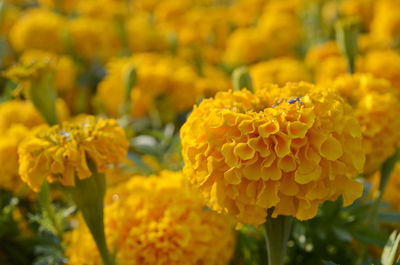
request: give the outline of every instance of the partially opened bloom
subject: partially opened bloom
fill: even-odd
[[[355,75],[344,75],[339,77],[333,81],[332,85],[336,91],[342,95],[354,108],[356,117],[360,124],[363,137],[363,148],[366,154],[366,161],[364,173],[372,173],[379,169],[380,165],[389,157],[393,155],[400,142],[400,108],[399,91],[392,87],[390,82],[384,79],[374,77],[368,74],[357,74]]]
[[[165,171],[161,175],[148,177],[134,176],[127,182],[113,189],[109,190],[106,201],[105,214],[105,229],[110,248],[117,248],[116,257],[117,264],[132,265],[195,265],[199,264],[216,265],[227,265],[232,257],[234,246],[234,234],[232,220],[209,210],[204,207],[204,203],[200,195],[192,190],[187,184],[181,173]],[[78,220],[78,227],[72,232],[66,253],[70,265],[101,265],[100,256],[95,251],[95,246],[87,230]]]
[[[362,194],[362,184],[352,179],[362,171],[365,158],[361,145],[361,131],[350,106],[344,102],[342,98],[325,87],[317,87],[303,82],[288,84],[284,87],[269,85],[253,94],[245,90],[234,92],[219,92],[214,99],[206,99],[196,106],[181,130],[183,153],[185,163],[184,172],[191,182],[201,190],[213,209],[235,216],[242,223],[257,225],[264,223],[268,209],[273,208],[272,216],[285,215],[294,216],[300,220],[310,219],[316,215],[319,205],[326,200],[335,200],[342,194],[345,205],[349,205]]]
[[[105,172],[109,164],[114,164],[123,160],[127,154],[128,143],[123,130],[115,120],[109,120],[88,116],[73,122],[63,122],[62,124],[51,127],[45,127],[39,128],[20,145],[19,150],[19,173],[21,177],[33,190],[37,191],[42,183],[46,178],[50,181],[58,181],[65,186],[75,186],[75,176],[80,179],[85,179],[91,177],[92,173],[89,167],[89,161],[93,162],[99,173]]]

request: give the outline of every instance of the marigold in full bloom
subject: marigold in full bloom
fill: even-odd
[[[28,189],[26,185],[22,182],[18,174],[18,152],[17,152],[19,144],[29,135],[29,131],[27,127],[26,127],[21,124],[14,124],[7,130],[0,130],[0,188],[4,188],[12,191],[16,194],[20,195],[25,193]]]
[[[117,247],[116,260],[118,264],[131,265],[193,265],[197,264],[218,265],[227,265],[232,257],[234,246],[234,234],[232,220],[209,210],[205,209],[203,200],[200,195],[189,188],[180,172],[163,171],[161,177],[153,176],[149,177],[135,176],[129,181],[108,192],[105,210],[105,231],[110,248]],[[94,243],[87,229],[78,218],[78,227],[72,232],[66,252],[70,265],[98,265],[102,264],[99,256],[95,249]]]
[[[384,78],[390,81],[394,87],[400,91],[400,77],[399,73],[400,65],[400,55],[397,51],[393,50],[378,50],[376,51],[371,51],[365,55],[362,67],[359,71],[370,73],[377,77]]]
[[[362,171],[365,159],[361,145],[361,131],[350,106],[344,102],[342,98],[325,87],[316,87],[310,84],[302,83],[288,83],[284,88],[273,84],[258,90],[253,94],[245,90],[234,92],[219,92],[214,99],[206,99],[196,106],[181,130],[182,147],[185,164],[184,172],[191,182],[202,191],[211,207],[217,211],[233,215],[242,223],[257,225],[264,223],[268,208],[273,208],[272,217],[283,215],[295,216],[298,220],[306,220],[315,216],[319,205],[326,200],[334,200],[341,194],[344,199],[344,205],[349,205],[362,194],[362,184],[351,179]]]
[[[63,31],[64,32],[65,21],[63,17],[46,9],[32,9],[24,13],[24,15],[19,18],[11,29],[10,34],[10,41],[14,49],[18,51],[23,51],[29,49],[35,49],[44,50],[50,52],[62,52],[64,49]]]
[[[111,62],[108,67],[108,74],[100,83],[98,89],[99,100],[104,104],[106,111],[113,116],[118,116],[123,101],[127,72],[133,68],[137,68],[137,81],[131,91],[131,115],[139,117],[146,115],[152,108],[155,108],[155,100],[158,98],[165,101],[170,101],[169,108],[163,110],[164,112],[173,111],[182,111],[190,109],[199,95],[201,94],[196,84],[198,77],[191,65],[184,61],[176,58],[154,54],[146,53],[135,55],[129,58],[116,59]],[[174,69],[172,74],[171,69]]]
[[[123,130],[115,120],[108,120],[91,116],[87,116],[72,122],[64,122],[60,125],[49,127],[39,128],[20,145],[19,150],[19,173],[23,181],[27,183],[33,190],[37,191],[46,177],[50,181],[60,181],[62,185],[69,186],[75,186],[75,175],[80,179],[89,178],[92,174],[88,164],[88,160],[92,161],[100,173],[105,172],[109,164],[115,164],[123,160],[126,156],[128,145],[128,141]]]
[[[379,169],[380,165],[389,157],[394,153],[400,142],[400,107],[399,92],[394,88],[390,84],[386,79],[376,78],[369,74],[356,74],[354,75],[344,75],[339,77],[333,81],[332,86],[352,105],[355,110],[355,114],[361,126],[363,138],[363,148],[366,154],[366,162],[364,170],[365,173],[372,173]]]
[[[272,83],[280,85],[284,85],[288,82],[309,81],[311,80],[311,76],[308,70],[305,65],[301,62],[293,58],[287,57],[283,57],[262,62],[255,64],[250,67],[250,72],[255,88],[261,88],[268,83]]]

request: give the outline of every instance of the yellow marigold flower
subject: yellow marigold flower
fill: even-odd
[[[103,20],[84,17],[81,17],[70,20],[67,25],[69,35],[74,52],[86,60],[105,60],[114,55],[118,52],[120,48],[119,39],[114,25]]]
[[[257,25],[253,27],[239,28],[232,33],[227,40],[226,49],[223,60],[228,64],[235,65],[249,64],[272,57],[294,55],[295,47],[299,42],[301,38],[301,34],[299,19],[294,9],[293,3],[298,1],[284,1],[284,3],[279,1],[273,1],[265,7],[265,11],[258,21]]]
[[[381,1],[376,1],[373,20],[371,24],[371,34],[375,35],[393,42],[397,40],[400,36],[400,18],[399,14],[400,6],[400,1],[396,0],[379,0]]]
[[[153,23],[149,22],[148,14],[137,14],[139,15],[131,16],[126,22],[126,32],[128,40],[129,49],[134,52],[162,51],[168,49],[167,34],[163,31],[162,31]]]
[[[354,75],[345,75],[337,78],[332,85],[354,108],[356,117],[360,124],[363,137],[363,148],[366,154],[366,161],[364,173],[372,173],[379,169],[380,165],[389,157],[393,154],[400,143],[400,107],[399,92],[391,86],[387,80],[374,77],[368,74],[356,74]]]
[[[397,211],[400,211],[400,195],[399,191],[400,187],[400,164],[398,163],[397,163],[390,176],[388,182],[385,187],[385,191],[383,196],[383,200],[388,203],[389,203],[392,208]],[[372,184],[372,190],[375,194],[376,196],[378,191],[380,183],[380,179],[381,179],[380,173],[376,172],[378,173],[374,174],[371,180]]]
[[[363,61],[363,65],[360,67],[360,71],[370,73],[377,77],[383,78],[391,81],[392,85],[400,91],[400,77],[399,73],[400,65],[400,54],[394,50],[385,50],[381,51],[371,51],[366,54]]]
[[[117,264],[132,265],[136,264],[147,265],[165,265],[188,264],[227,265],[232,257],[234,246],[234,233],[231,220],[206,209],[200,196],[186,185],[180,173],[176,172],[163,172],[160,177],[147,177],[135,176],[131,180],[108,192],[108,203],[105,208],[105,229],[110,248],[117,247],[116,260]],[[82,225],[82,221],[78,219],[76,229],[72,231],[66,253],[70,265],[101,265],[100,257],[95,250],[95,246],[86,227]]]
[[[288,82],[307,81],[311,81],[311,76],[308,70],[303,63],[293,58],[287,57],[280,58],[274,59],[267,61],[258,63],[250,67],[250,72],[254,85],[256,89],[261,88],[266,84],[271,83],[282,85]]]
[[[184,61],[173,57],[147,53],[135,55],[129,58],[116,59],[111,62],[108,67],[108,74],[100,83],[98,89],[98,95],[100,100],[104,105],[108,113],[114,116],[118,116],[124,97],[125,83],[127,71],[133,67],[137,68],[137,80],[136,84],[131,91],[131,100],[132,104],[131,113],[133,116],[140,117],[146,115],[150,109],[155,107],[154,102],[157,98],[169,101],[168,109],[164,109],[165,112],[174,111],[182,111],[190,109],[201,93],[196,86],[197,75],[191,65]]]
[[[309,83],[288,83],[284,88],[273,84],[258,90],[253,94],[245,90],[233,92],[219,92],[214,99],[206,99],[196,106],[181,130],[183,156],[185,163],[184,172],[191,182],[202,191],[211,207],[220,212],[235,216],[240,223],[258,225],[264,223],[269,208],[273,208],[272,217],[283,215],[295,216],[298,220],[306,220],[315,216],[319,205],[326,200],[335,200],[339,195],[343,196],[345,205],[349,205],[362,194],[362,183],[352,180],[363,168],[365,158],[361,145],[361,131],[350,106],[337,95],[324,87],[315,87]]]
[[[44,61],[51,63],[54,67],[56,71],[56,75],[55,80],[56,88],[61,91],[67,91],[72,89],[76,86],[77,72],[77,67],[73,61],[69,56],[65,55],[58,56],[58,55],[44,51],[38,50],[27,50],[20,56],[20,61],[23,65],[27,65],[35,63],[35,62]]]
[[[63,32],[64,32],[65,21],[63,17],[48,10],[42,9],[30,9],[23,14],[15,23],[10,32],[10,41],[13,48],[18,51],[22,51],[30,49],[35,49],[44,50],[50,52],[62,52],[64,48]]]
[[[345,0],[347,1],[342,1],[340,5],[340,12],[345,16],[352,17],[356,17],[363,23],[364,27],[368,29],[373,16],[374,10],[374,2],[377,2],[373,0]]]
[[[11,100],[0,104],[0,132],[3,132],[8,129],[15,124],[20,124],[30,129],[36,126],[43,124],[44,122],[41,116],[36,110],[33,105],[30,101],[15,100]],[[60,120],[65,120],[69,118],[69,113],[68,109],[65,104],[62,100],[57,100],[56,105],[58,115]]]
[[[105,172],[109,164],[115,164],[121,161],[126,155],[128,145],[128,141],[123,130],[115,120],[108,120],[92,116],[88,116],[73,122],[67,122],[48,128],[40,128],[25,140],[19,147],[19,173],[21,177],[33,190],[37,191],[46,177],[50,181],[60,181],[62,185],[69,186],[75,186],[75,174],[80,179],[84,179],[90,177],[92,173],[88,165],[88,160],[92,161],[100,173]]]
[[[27,187],[21,180],[18,174],[18,152],[17,152],[19,144],[29,135],[29,129],[21,124],[13,124],[9,129],[4,131],[0,129],[0,187],[10,190],[19,195],[23,194],[27,192]]]

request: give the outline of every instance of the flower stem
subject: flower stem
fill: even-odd
[[[50,221],[53,231],[60,241],[63,237],[63,230],[55,215],[55,210],[53,205],[52,204],[50,194],[50,187],[48,182],[44,181],[41,187],[41,189],[38,198],[39,196],[39,202],[42,209],[42,211],[45,217]]]
[[[265,230],[265,236],[268,258],[268,265],[283,265],[287,250],[287,242],[289,238],[291,230],[293,219],[288,216],[278,216],[277,218],[273,218],[269,216],[266,221],[264,225]]]
[[[93,162],[89,160],[88,163],[90,169],[93,175],[90,177],[82,180],[77,178],[76,181],[76,185],[67,189],[67,190],[71,195],[78,208],[81,212],[88,228],[90,231],[103,261],[103,265],[114,265],[116,264],[113,257],[108,250],[106,240],[104,229],[104,201],[106,186],[105,175],[98,173],[96,167]]]

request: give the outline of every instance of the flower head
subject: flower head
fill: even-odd
[[[18,174],[18,152],[17,152],[19,144],[29,135],[29,131],[27,127],[26,127],[21,124],[15,124],[11,125],[9,129],[2,131],[0,129],[0,187],[10,190],[17,194],[21,195],[27,191],[27,187],[21,180]]]
[[[363,137],[363,148],[366,154],[366,161],[364,173],[372,173],[379,169],[380,165],[389,157],[394,153],[400,142],[400,121],[398,117],[400,116],[400,106],[399,93],[387,80],[374,77],[368,74],[357,74],[353,75],[344,75],[339,77],[333,81],[332,86],[354,107],[356,117],[360,124]]]
[[[111,247],[115,246],[118,250],[116,258],[118,264],[131,265],[137,264],[148,265],[204,264],[213,265],[228,265],[233,252],[234,244],[234,233],[231,220],[225,217],[205,209],[201,196],[188,187],[181,173],[165,171],[159,177],[155,176],[149,177],[134,176],[131,180],[109,191],[106,201],[105,214],[105,228],[107,239]],[[71,265],[77,264],[100,265],[101,261],[87,230],[79,223],[77,228],[72,232],[66,254]]]
[[[62,52],[64,49],[64,45],[62,33],[65,22],[62,16],[45,9],[32,9],[28,11],[16,21],[10,32],[10,41],[14,49],[18,51],[23,51],[29,49],[37,49],[52,52]]]
[[[270,83],[278,84],[283,85],[288,82],[306,81],[310,81],[311,76],[308,70],[303,63],[293,58],[287,57],[283,57],[254,64],[250,69],[251,76],[253,80],[255,88],[262,88],[265,84]]]
[[[343,195],[345,206],[350,204],[362,194],[362,184],[351,179],[363,170],[365,157],[361,147],[361,131],[350,106],[334,93],[324,87],[318,87],[302,82],[287,84],[284,88],[273,84],[258,90],[253,94],[245,90],[234,92],[219,92],[214,99],[203,100],[201,104],[195,108],[181,130],[183,153],[185,163],[184,172],[191,182],[202,191],[211,207],[217,211],[233,215],[242,223],[258,225],[264,223],[268,208],[273,208],[272,216],[290,215],[302,220],[311,218],[316,215],[319,204],[327,200],[335,200],[339,195]]]
[[[121,105],[123,101],[124,91],[126,84],[124,83],[127,70],[135,66],[137,70],[137,80],[136,84],[131,91],[131,115],[138,117],[146,115],[153,107],[157,99],[168,105],[169,109],[164,109],[163,112],[174,111],[182,111],[190,109],[199,95],[199,87],[196,86],[197,75],[193,68],[186,62],[172,57],[144,53],[128,58],[114,60],[109,65],[108,75],[102,81],[99,85],[98,91],[100,100],[104,103],[107,111],[111,114],[117,116]],[[174,69],[172,74],[171,69]]]
[[[62,185],[69,186],[75,186],[75,176],[80,179],[84,179],[89,177],[93,174],[89,168],[89,160],[93,162],[99,173],[105,172],[109,164],[114,164],[120,162],[126,155],[128,143],[123,130],[115,120],[108,120],[91,116],[87,116],[75,122],[66,122],[49,128],[45,127],[39,128],[20,145],[19,150],[19,173],[22,179],[34,190],[38,190],[41,184],[46,178],[52,181],[60,181]]]

